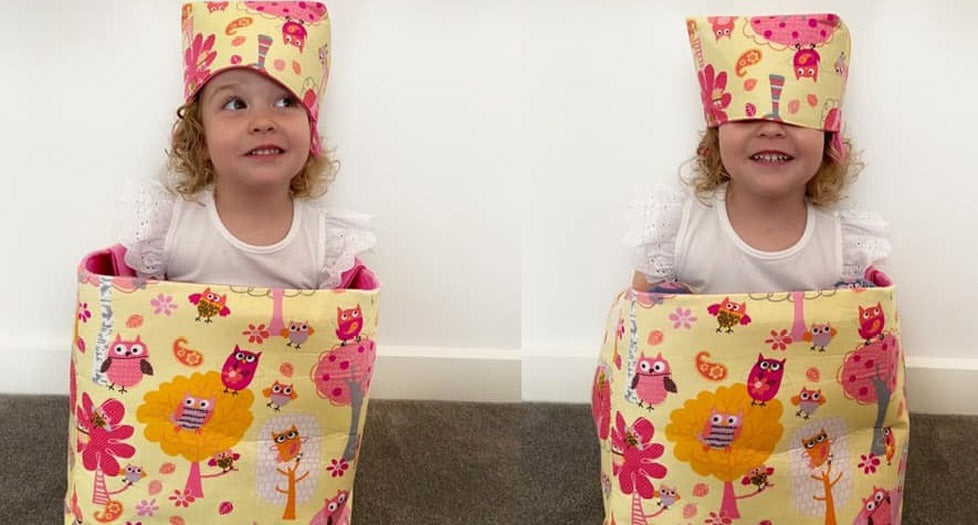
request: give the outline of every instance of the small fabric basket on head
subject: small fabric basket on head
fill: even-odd
[[[330,23],[326,6],[316,2],[197,2],[183,4],[181,28],[183,36],[184,97],[188,102],[218,73],[231,68],[245,68],[261,72],[288,89],[303,105],[308,113],[311,125],[310,152],[317,156],[322,152],[321,140],[317,127],[319,108],[329,74],[330,62]]]
[[[701,16],[687,18],[686,24],[699,84],[705,119],[708,127],[714,127],[729,121],[756,119],[772,120],[833,133],[833,144],[842,151],[840,137],[843,100],[848,76],[851,49],[849,31],[839,16],[834,14],[793,14],[756,16]]]

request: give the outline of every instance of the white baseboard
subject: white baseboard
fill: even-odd
[[[917,357],[907,357],[907,363],[909,408],[914,413],[978,415],[978,360]],[[522,400],[537,402],[591,403],[591,384],[597,360],[595,350],[524,350],[522,357]]]
[[[520,402],[520,350],[455,348],[425,348],[384,345],[378,347],[378,355],[371,387],[371,398],[376,399],[405,399],[486,402]],[[0,339],[0,357],[3,361],[0,371],[0,393],[68,395],[68,353],[66,341],[13,341]]]
[[[380,344],[371,395],[375,399],[405,399],[483,402],[533,402],[588,403],[596,359],[595,350],[485,349],[392,346]],[[912,411],[921,413],[978,415],[978,360],[911,357],[907,359],[909,404]],[[0,393],[67,395],[68,350],[50,350],[62,345],[63,341],[15,341],[0,341],[0,356],[5,362],[0,368]]]

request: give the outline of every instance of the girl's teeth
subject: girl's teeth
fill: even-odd
[[[254,155],[270,155],[279,153],[282,150],[276,149],[263,149],[259,150],[254,150],[249,154]]]
[[[763,162],[785,162],[791,159],[788,155],[774,154],[760,154],[758,155],[753,155],[752,159]]]

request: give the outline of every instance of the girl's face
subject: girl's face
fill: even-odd
[[[260,73],[244,69],[233,69],[218,74],[208,82],[201,92],[201,108],[208,158],[213,164],[217,184],[241,184],[251,188],[272,191],[289,186],[290,181],[302,169],[309,155],[310,123],[303,105],[285,88]]]
[[[806,128],[767,120],[730,121],[718,127],[721,160],[731,179],[730,185],[740,192],[767,199],[780,199],[797,196],[801,200],[804,196],[806,183],[814,176],[822,163],[824,146],[824,131]]]

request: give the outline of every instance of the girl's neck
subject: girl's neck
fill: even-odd
[[[217,183],[214,188],[214,203],[220,220],[232,235],[244,243],[259,246],[272,245],[284,239],[291,229],[294,211],[292,197],[288,187],[278,192],[251,191],[245,188],[227,187]]]
[[[803,236],[807,223],[807,204],[804,198],[804,193],[777,198],[771,198],[736,190],[732,184],[728,184],[725,196],[726,213],[730,223],[737,235],[750,246],[760,251],[773,252],[785,250],[796,244]]]

